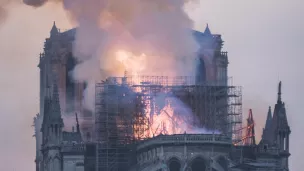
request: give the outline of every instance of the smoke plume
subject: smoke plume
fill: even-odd
[[[74,50],[74,55],[78,58],[81,63],[75,70],[75,78],[79,80],[90,80],[97,77],[103,76],[125,70],[127,66],[122,66],[128,61],[131,63],[130,70],[135,70],[140,66],[142,72],[146,71],[152,73],[158,72],[163,73],[169,72],[174,74],[185,73],[191,68],[192,60],[189,60],[197,50],[198,46],[191,35],[192,22],[184,11],[184,5],[191,0],[130,0],[126,1],[116,0],[89,0],[85,1],[79,0],[63,0],[64,7],[70,15],[72,20],[78,24],[78,29],[76,34],[76,38]],[[24,3],[35,7],[43,5],[48,0],[24,0]],[[123,61],[117,60],[118,51],[127,52]],[[141,61],[137,59],[145,55],[145,60]],[[60,2],[60,0],[53,0],[53,2]]]
[[[182,75],[190,72],[193,60],[191,58],[197,50],[198,47],[191,34],[192,22],[184,11],[183,8],[186,2],[185,0],[131,0],[127,1],[115,0],[90,0],[85,3],[80,0],[70,1],[66,0],[64,3],[65,7],[71,15],[73,20],[77,22],[79,26],[76,35],[76,39],[74,53],[82,63],[76,67],[75,72],[76,79],[85,80],[95,78],[100,79],[100,76],[105,76],[122,73],[125,69],[131,72],[154,75],[159,74]]]
[[[62,2],[62,0],[23,0],[23,3],[27,5],[35,7],[39,7],[43,5],[48,2]]]
[[[125,1],[119,0],[53,0],[53,2],[62,2],[63,6],[71,17],[71,21],[78,25],[73,50],[74,56],[78,59],[79,63],[75,68],[72,76],[79,81],[92,82],[101,80],[108,76],[123,74],[126,70],[132,74],[167,75],[189,75],[192,71],[194,60],[194,56],[199,47],[192,36],[191,29],[193,23],[185,12],[184,7],[186,3],[196,1],[194,0],[129,0]],[[25,4],[37,7],[43,5],[48,0],[23,0]],[[90,97],[87,101],[92,101]]]

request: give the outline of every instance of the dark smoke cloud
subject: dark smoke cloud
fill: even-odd
[[[35,7],[39,7],[45,4],[48,0],[23,0],[23,3],[27,5]]]
[[[43,5],[48,2],[54,2],[59,3],[57,2],[62,2],[62,0],[23,0],[23,3],[27,5],[35,7],[39,7]]]
[[[21,4],[23,4],[34,7],[40,7],[44,5],[45,3],[50,2],[59,3],[64,1],[60,0],[0,0],[0,25],[4,24],[6,19],[7,19],[10,8],[12,8],[12,5]]]

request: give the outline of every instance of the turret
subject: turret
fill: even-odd
[[[252,108],[251,110],[250,108],[249,113],[247,120],[247,124],[246,135],[244,142],[245,145],[254,145],[254,146],[256,145],[255,136],[254,121],[252,112]]]
[[[271,130],[272,118],[271,106],[269,106],[266,120],[264,130],[263,128],[262,140],[269,142],[269,134],[271,134]]]
[[[289,140],[290,128],[288,124],[285,106],[285,104],[286,103],[282,102],[282,98],[281,96],[282,92],[281,90],[282,84],[280,81],[278,88],[278,94],[277,103],[275,106],[273,117],[272,125],[272,129],[274,134],[273,140],[279,149],[284,151],[288,151],[289,149]]]
[[[288,171],[288,157],[290,156],[289,149],[289,136],[291,132],[290,129],[287,119],[286,111],[284,102],[282,102],[282,96],[281,98],[282,93],[281,88],[282,90],[282,84],[280,81],[278,88],[278,94],[277,103],[275,106],[272,123],[272,138],[273,144],[280,152],[281,161],[281,165],[284,170]]]
[[[207,25],[204,32],[205,35],[210,36],[212,35],[210,29],[209,30],[209,25],[207,23]]]
[[[59,97],[58,88],[56,84],[54,84],[53,87],[53,92],[51,100],[49,96],[45,96],[45,101],[44,114],[42,131],[43,133],[43,144],[46,145],[50,143],[55,144],[59,143],[60,140],[62,135],[63,121],[61,117],[61,111],[59,101]]]
[[[270,129],[271,127],[272,117],[271,106],[269,106],[267,116],[266,124],[265,125],[265,129]]]
[[[281,95],[282,94],[281,91],[282,84],[280,80],[278,88],[278,95],[277,102],[278,104],[282,104],[282,100]]]
[[[55,22],[54,20],[53,26],[50,32],[50,37],[52,37],[57,36],[59,32],[57,27],[56,26]]]
[[[46,94],[44,98],[44,102],[42,103],[44,103],[43,107],[44,105],[43,115],[44,113],[43,117],[43,121],[42,124],[41,131],[43,134],[43,143],[44,143],[46,139],[45,139],[48,133],[47,126],[48,126],[48,122],[50,113],[49,110],[50,112],[50,106],[51,102],[49,94],[49,88],[50,87],[46,88]]]
[[[52,115],[50,116],[52,121],[55,122],[59,123],[63,123],[63,121],[61,117],[61,111],[59,99],[59,95],[58,88],[57,84],[54,84],[53,87],[52,101],[51,105],[51,109]]]

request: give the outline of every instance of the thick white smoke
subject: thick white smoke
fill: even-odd
[[[156,75],[162,74],[167,75],[184,75],[189,74],[193,65],[193,57],[198,48],[198,46],[192,36],[190,30],[192,27],[192,22],[184,11],[183,7],[187,1],[181,0],[130,0],[126,1],[116,0],[89,0],[85,1],[79,0],[65,0],[64,5],[69,12],[73,20],[78,23],[79,27],[76,33],[76,40],[74,50],[74,54],[82,63],[77,66],[74,73],[76,79],[86,81],[114,74],[122,74],[126,67],[122,65],[121,61],[117,60],[117,52],[120,51],[128,52],[127,59],[133,61],[130,70],[137,70],[138,67],[142,68],[141,73]],[[141,57],[143,53],[146,59],[140,62],[137,57]]]
[[[85,81],[91,83],[98,81],[110,75],[122,75],[125,70],[133,72],[141,72],[138,74],[161,75],[189,75],[192,71],[194,60],[194,56],[199,47],[191,34],[192,22],[184,10],[185,3],[196,0],[92,0],[51,0],[55,2],[62,2],[64,7],[72,18],[70,19],[78,25],[73,52],[75,57],[77,57],[80,64],[77,65],[73,73],[74,78],[79,81]],[[24,0],[25,4],[37,7],[43,5],[48,0]],[[87,97],[86,101],[92,101],[93,97]],[[85,94],[94,94],[88,92]],[[117,53],[122,52],[122,54]]]

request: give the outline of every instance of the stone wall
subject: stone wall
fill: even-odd
[[[212,168],[217,168],[217,171],[224,171],[228,166],[228,162],[227,158],[231,149],[231,144],[228,139],[224,139],[224,137],[221,139],[215,135],[190,135],[184,134],[182,135],[178,135],[164,136],[160,138],[156,137],[146,141],[139,145],[137,156],[137,164],[136,169],[142,171],[155,171],[160,169],[165,170],[170,170],[170,171],[175,169],[179,170],[186,171],[190,170],[195,171],[197,167],[201,167],[205,169]],[[226,160],[226,164],[222,162],[218,162],[220,158]],[[169,143],[170,139],[174,140],[176,142]],[[198,166],[193,166],[200,163]],[[175,140],[179,139],[180,141]]]

